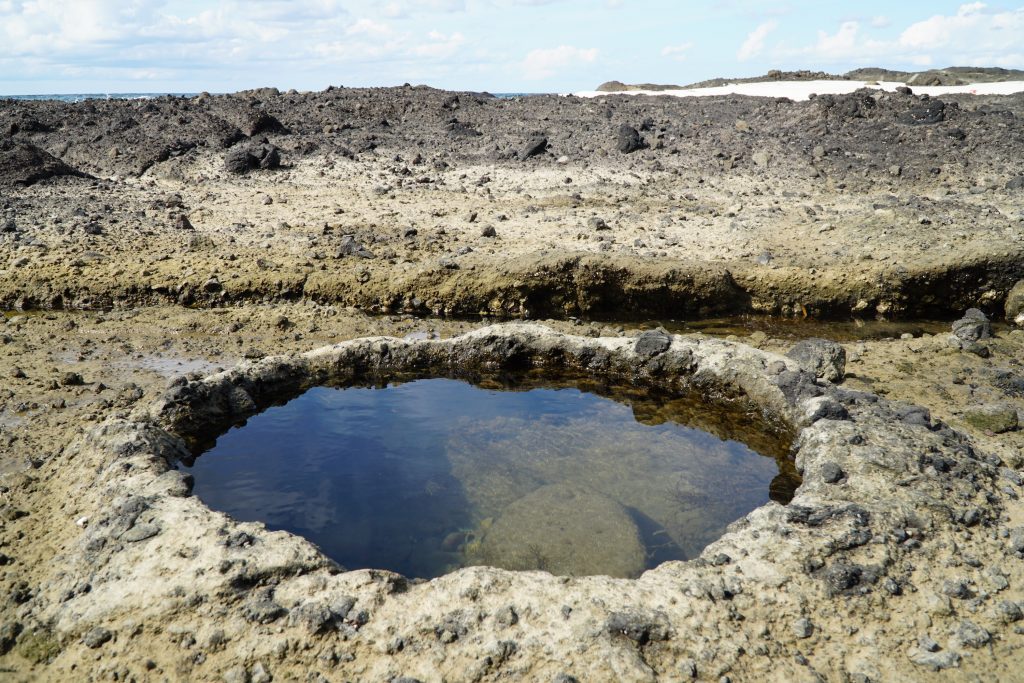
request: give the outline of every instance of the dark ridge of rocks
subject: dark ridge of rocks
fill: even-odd
[[[59,176],[90,177],[73,168],[48,152],[32,144],[15,139],[9,138],[0,142],[0,187],[17,185],[28,186],[40,181]]]
[[[1021,174],[1016,160],[1024,155],[1020,138],[1006,134],[1024,112],[1024,95],[989,98],[946,97],[939,99],[866,90],[846,95],[820,96],[808,102],[750,97],[587,99],[545,95],[508,100],[423,88],[379,88],[371,89],[335,89],[318,93],[267,94],[254,105],[251,96],[164,97],[143,101],[122,100],[73,102],[0,100],[0,130],[19,129],[18,139],[41,149],[56,150],[67,165],[97,175],[134,176],[165,163],[170,169],[239,144],[250,133],[262,135],[295,161],[312,154],[336,154],[348,157],[414,148],[433,164],[513,162],[539,150],[540,137],[524,142],[523,131],[544,120],[545,150],[554,149],[570,163],[586,161],[617,148],[619,127],[643,125],[649,148],[631,156],[629,164],[682,159],[696,171],[720,171],[722,157],[741,167],[751,165],[755,150],[771,149],[771,176],[815,175],[855,190],[872,186],[872,169],[900,166],[902,180],[927,182],[967,176],[972,168],[985,166],[1002,186]],[[933,174],[938,154],[944,159],[940,177]],[[556,159],[534,154],[538,163],[556,163]]]

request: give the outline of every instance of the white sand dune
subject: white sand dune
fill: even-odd
[[[580,91],[572,94],[581,97],[599,97],[611,95],[637,95],[690,97],[736,95],[771,97],[785,97],[795,100],[806,100],[813,94],[846,94],[865,87],[889,91],[893,91],[906,84],[898,82],[876,82],[833,80],[817,80],[813,81],[778,81],[751,83],[738,83],[715,87],[654,91],[643,90],[612,93],[593,91]],[[958,86],[911,86],[914,93],[939,96],[951,94],[994,94],[1003,95],[1024,92],[1024,81],[1007,81],[1002,82],[970,84]]]

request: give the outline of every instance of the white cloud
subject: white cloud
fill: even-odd
[[[660,52],[661,56],[673,59],[677,61],[683,61],[687,58],[687,54],[694,46],[693,42],[689,42],[678,45],[664,47]]]
[[[777,50],[773,56],[826,63],[853,63],[886,65],[902,63],[922,67],[961,65],[1024,67],[1021,47],[1024,43],[1024,7],[1014,10],[991,10],[983,1],[961,5],[953,15],[935,15],[906,26],[895,40],[874,39],[857,20],[844,22],[834,34],[818,31],[818,40],[812,45],[794,50]],[[871,27],[878,26],[873,20]]]
[[[752,31],[741,46],[737,54],[738,61],[746,61],[756,56],[762,52],[764,48],[764,43],[768,35],[778,27],[778,22],[774,20],[770,20],[761,24]]]
[[[528,53],[522,63],[523,77],[529,80],[542,80],[550,77],[561,71],[571,67],[594,62],[599,54],[597,48],[584,49],[563,45],[555,48],[545,49],[536,49]]]
[[[885,28],[891,25],[891,21],[888,16],[880,15],[872,18],[870,23],[871,27],[876,28]]]

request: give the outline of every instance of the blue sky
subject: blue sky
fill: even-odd
[[[772,68],[841,71],[868,65],[910,69],[959,65],[988,65],[1024,68],[1024,0],[1004,3],[921,1],[731,0],[692,2],[681,0],[151,0],[0,0],[0,94],[91,92],[221,92],[268,85],[309,91],[332,85],[363,86],[426,83],[437,87],[502,92],[562,92],[589,89],[609,79],[683,84],[712,77],[758,75]]]

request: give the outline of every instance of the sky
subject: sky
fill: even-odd
[[[426,83],[439,88],[497,92],[567,92],[592,89],[606,80],[684,84],[710,78],[760,75],[771,69],[805,69],[841,72],[866,65],[908,70],[958,65],[1024,68],[1024,0],[996,2],[766,0],[440,0],[0,0],[0,94],[143,92],[228,92],[262,86],[315,91],[331,85],[376,86]]]

